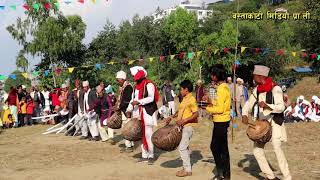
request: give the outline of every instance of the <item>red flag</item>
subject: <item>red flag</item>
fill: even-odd
[[[317,54],[315,53],[313,54],[311,54],[310,58],[313,60],[317,58]]]
[[[281,50],[278,50],[276,54],[280,56],[283,56],[284,54],[284,50],[280,49]]]
[[[44,8],[48,10],[52,7],[51,6],[49,3],[45,3],[47,4],[44,4]]]
[[[185,52],[181,52],[179,55],[179,58],[182,59],[184,58],[185,54]]]
[[[301,55],[302,59],[303,58],[307,57],[307,53],[306,52],[302,52]]]
[[[57,68],[56,70],[55,68],[55,72],[57,76],[60,76],[61,72],[62,74],[62,69],[61,68]]]
[[[163,62],[165,60],[165,56],[162,56],[161,54],[160,58],[160,62]]]
[[[261,49],[259,48],[255,48],[255,52],[258,53],[262,52],[261,51]]]
[[[24,4],[23,7],[24,8],[27,10],[31,9],[30,8],[27,4]]]
[[[224,48],[224,52],[226,55],[229,51],[229,48]]]
[[[84,0],[78,0],[78,2],[79,2],[83,4],[84,4]]]

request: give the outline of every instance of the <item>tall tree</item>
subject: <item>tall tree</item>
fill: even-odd
[[[177,8],[175,12],[171,13],[164,22],[164,26],[163,27],[164,31],[168,37],[169,42],[174,44],[174,46],[179,50],[177,51],[186,50],[195,45],[195,39],[197,36],[198,24],[196,16],[194,13],[190,13],[185,10],[181,8]]]
[[[26,72],[28,68],[29,63],[27,59],[25,57],[23,53],[23,51],[20,51],[16,59],[16,65],[19,70],[19,68],[24,72]]]

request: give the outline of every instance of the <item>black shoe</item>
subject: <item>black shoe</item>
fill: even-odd
[[[88,136],[82,136],[78,139],[83,140],[89,139],[88,138]]]
[[[93,137],[88,140],[90,141],[99,141],[100,139],[100,138],[96,136],[97,137]]]
[[[127,147],[129,148],[125,148],[125,152],[128,153],[132,153],[134,151],[133,148],[134,147]]]
[[[137,161],[137,163],[148,163],[148,158],[139,158]]]
[[[155,159],[153,158],[148,158],[148,165],[153,165],[155,161]]]

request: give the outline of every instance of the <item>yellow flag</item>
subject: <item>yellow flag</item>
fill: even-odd
[[[170,55],[170,59],[173,60],[175,56],[176,55]]]
[[[292,56],[295,57],[296,57],[296,52],[292,52]]]
[[[241,47],[241,53],[243,53],[247,47]]]
[[[214,54],[218,54],[216,53],[220,50],[219,49],[215,49]]]
[[[107,64],[113,65],[117,62],[112,61]]]
[[[75,68],[73,67],[69,68],[68,69],[69,73],[72,73],[73,72]]]
[[[149,59],[150,63],[151,62],[155,59],[152,57],[150,58]]]
[[[96,1],[96,0],[92,0],[92,1],[95,5]]]
[[[133,64],[136,60],[129,60],[128,65],[129,65]]]
[[[28,73],[22,73],[22,76],[27,79],[28,79]]]
[[[197,53],[197,57],[199,57],[202,53],[202,51],[198,51]]]

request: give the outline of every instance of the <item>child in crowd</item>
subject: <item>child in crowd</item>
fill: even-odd
[[[19,116],[18,121],[20,127],[21,125],[21,127],[25,125],[24,120],[25,122],[25,117],[27,113],[26,110],[27,112],[27,106],[26,97],[22,97],[22,98],[19,104],[19,114],[18,118]]]
[[[8,114],[6,121],[4,121],[4,128],[12,128],[14,123],[14,122],[12,114]]]
[[[34,104],[32,99],[31,96],[27,96],[26,112],[26,116],[24,124],[27,125],[32,125],[33,123],[32,116],[34,112]]]

